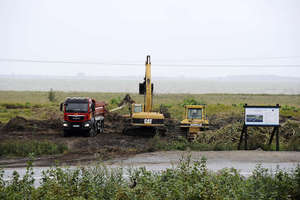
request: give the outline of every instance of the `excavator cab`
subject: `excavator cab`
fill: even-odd
[[[136,113],[143,112],[143,104],[132,104],[132,113]]]
[[[141,95],[145,95],[146,91],[146,82],[145,81],[141,83],[139,83],[139,94]],[[154,88],[154,86],[152,82],[151,84],[151,94],[153,94]]]

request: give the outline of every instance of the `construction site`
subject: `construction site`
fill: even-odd
[[[124,1],[120,0],[106,1],[42,0],[0,0],[0,200],[42,200],[46,199],[73,200],[93,199],[108,200],[227,200],[231,199],[242,200],[300,200],[300,80],[300,1],[294,0],[230,0],[150,1],[136,0]]]
[[[151,58],[147,55],[145,63],[145,75],[143,81],[138,84],[139,95],[133,94],[134,98],[127,94],[122,98],[114,98],[107,102],[102,99],[95,99],[90,97],[74,96],[64,98],[63,102],[52,104],[51,111],[45,110],[44,106],[33,106],[29,103],[25,104],[2,104],[4,110],[25,109],[39,113],[44,111],[45,119],[32,119],[16,115],[1,125],[0,136],[2,148],[0,165],[7,167],[21,167],[26,165],[30,151],[26,153],[22,144],[33,145],[30,143],[49,142],[50,147],[42,147],[49,148],[61,149],[56,152],[44,152],[32,153],[36,157],[35,166],[48,166],[56,163],[73,165],[98,161],[103,161],[115,158],[129,157],[136,154],[164,150],[196,150],[200,151],[215,150],[236,150],[240,148],[243,130],[245,125],[243,104],[231,104],[230,106],[222,104],[213,105],[205,104],[196,99],[187,99],[183,94],[184,103],[177,102],[174,106],[180,107],[179,118],[171,115],[179,112],[170,105],[165,104],[155,105],[154,85],[151,80]],[[281,143],[281,150],[299,150],[299,108],[285,106],[277,120],[280,125],[280,134],[277,141]],[[246,134],[249,139],[247,149],[256,150],[275,150],[275,144],[271,142],[275,134],[265,127],[255,127]],[[255,99],[263,98],[265,103],[268,96],[257,97],[244,95],[244,99],[251,103]],[[222,98],[230,98],[235,95],[228,95]],[[297,101],[299,96],[291,96]],[[135,98],[140,95],[138,103]],[[285,99],[291,99],[288,95]],[[279,97],[279,101],[285,102]]]

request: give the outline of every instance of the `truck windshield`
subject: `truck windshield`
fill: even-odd
[[[190,108],[188,111],[188,119],[202,119],[202,111],[201,107],[200,109],[193,108]]]
[[[75,113],[84,113],[88,112],[88,104],[86,103],[67,103],[66,106],[66,112]]]

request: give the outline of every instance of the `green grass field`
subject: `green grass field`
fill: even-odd
[[[175,102],[180,102],[187,98],[192,98],[200,100],[208,104],[223,104],[228,105],[244,103],[253,104],[274,104],[278,103],[282,105],[287,105],[300,107],[300,95],[280,95],[258,94],[155,94],[153,98],[154,98],[154,104],[171,104]],[[32,104],[45,104],[49,103],[48,96],[48,92],[17,91],[0,91],[0,103],[24,103],[29,102]],[[86,97],[86,96],[94,98],[98,100],[109,101],[113,98],[119,97],[123,98],[125,95],[125,93],[108,93],[86,92],[55,92],[56,96],[57,102],[63,101],[65,97],[72,96],[81,96]],[[130,94],[135,100],[139,102],[143,101],[143,96],[136,94]]]
[[[250,105],[274,105],[278,103],[282,106],[281,113],[282,116],[291,116],[297,119],[300,119],[300,95],[277,95],[255,94],[157,94],[153,96],[154,104],[154,109],[158,110],[161,104],[167,106],[171,114],[172,118],[181,119],[184,110],[182,104],[185,99],[194,99],[199,102],[207,104],[207,112],[208,116],[216,115],[219,116],[230,115],[233,113],[242,115],[243,111],[243,106],[246,102]],[[116,102],[124,97],[126,93],[107,93],[85,92],[55,92],[55,102],[50,102],[48,98],[48,92],[16,91],[0,91],[0,122],[5,123],[10,119],[18,115],[35,119],[44,119],[48,117],[50,113],[59,115],[59,104],[67,97],[79,96],[84,97],[91,97],[97,100],[107,102],[112,109],[117,104],[110,104]],[[133,99],[138,103],[143,103],[143,96],[136,94],[130,94]]]

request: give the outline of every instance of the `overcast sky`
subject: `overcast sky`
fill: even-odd
[[[300,0],[294,0],[149,0],[80,0],[0,0],[0,74],[68,75],[75,75],[82,72],[88,75],[123,76],[143,76],[145,56],[151,54],[153,76],[168,76],[205,77],[235,75],[263,74],[300,77]],[[24,61],[40,61],[38,62],[22,62]],[[54,61],[58,63],[46,63]],[[59,62],[70,62],[74,64]]]

